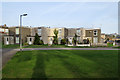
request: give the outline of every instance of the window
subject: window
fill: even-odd
[[[2,28],[0,28],[0,32],[2,32]]]
[[[7,40],[8,42],[8,37]]]
[[[19,37],[16,37],[16,43],[19,43]]]
[[[10,37],[10,40],[13,40],[13,37]]]
[[[80,42],[80,37],[77,37],[77,41]]]
[[[16,28],[16,34],[19,34],[19,28]]]
[[[60,35],[62,32],[62,30],[60,28],[59,31]]]
[[[79,35],[80,35],[80,29],[78,29],[76,34]]]
[[[59,37],[59,41],[61,41],[61,37]]]
[[[52,38],[49,39],[52,41]]]
[[[98,43],[98,38],[96,37],[93,38],[93,43]]]
[[[94,34],[93,32],[94,36],[97,36],[97,30],[94,30]]]
[[[41,33],[41,29],[38,29],[38,34],[40,37]]]
[[[42,37],[40,37],[40,40],[42,40]]]
[[[8,29],[5,29],[5,32],[8,33]]]
[[[32,41],[32,38],[30,38],[30,41]]]

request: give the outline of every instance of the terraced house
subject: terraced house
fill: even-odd
[[[43,40],[44,44],[53,44],[54,37],[53,39],[54,35],[55,37],[54,32],[55,28],[58,32],[58,44],[60,44],[62,39],[68,39],[70,45],[74,44],[73,43],[73,39],[76,33],[77,37],[78,44],[79,43],[83,43],[84,40],[88,39],[90,43],[101,43],[101,29],[93,29],[77,28],[58,28],[42,27],[22,27],[22,42],[25,43],[27,42],[29,45],[33,44],[35,35],[37,32],[40,38],[40,40]],[[20,42],[20,28],[18,27],[8,27],[9,31],[9,35],[5,36],[4,37],[4,44],[19,44]],[[7,39],[8,38],[10,39]]]

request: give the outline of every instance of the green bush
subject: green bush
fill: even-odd
[[[112,47],[114,45],[111,43],[107,43],[108,48],[109,47]]]
[[[43,45],[44,44],[43,40],[40,40],[40,45]]]
[[[66,40],[64,39],[62,39],[61,42],[62,45],[65,45],[66,44]]]
[[[25,41],[24,45],[28,45],[27,41],[26,43]]]
[[[34,41],[34,43],[32,44],[36,45],[40,45],[40,39],[37,33],[36,33]]]

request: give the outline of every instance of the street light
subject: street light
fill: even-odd
[[[22,16],[27,16],[27,14],[22,14],[24,15],[20,15],[20,51],[22,51]]]

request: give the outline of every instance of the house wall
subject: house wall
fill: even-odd
[[[9,35],[14,37],[14,43],[16,43],[16,37],[20,37],[20,27],[9,27]],[[23,43],[27,42],[27,36],[31,34],[30,28],[26,27],[22,27],[22,34],[21,32],[22,37],[22,41]],[[19,28],[19,34],[16,34],[16,28]],[[20,40],[20,38],[18,39]],[[20,43],[20,41],[18,42]]]
[[[69,29],[68,30],[68,37],[74,37],[76,33],[76,29],[72,28],[71,28]]]
[[[91,30],[86,30],[85,34],[87,35],[84,37],[91,37],[91,41],[93,44],[95,36],[97,39],[98,37],[98,43],[102,42],[101,41],[101,29],[89,29]],[[94,30],[97,30],[97,36],[94,35]]]

